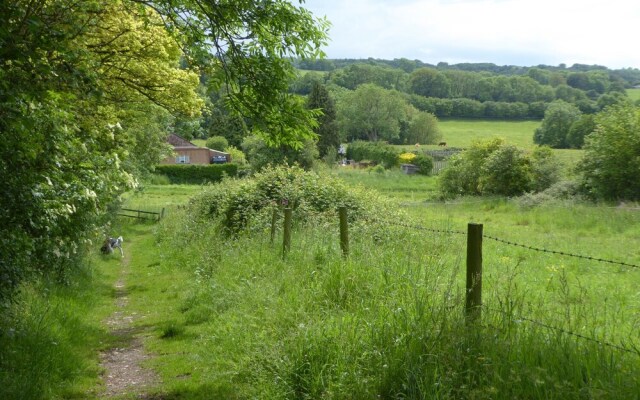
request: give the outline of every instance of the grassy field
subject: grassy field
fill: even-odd
[[[27,392],[30,398],[99,398],[104,391],[96,351],[125,346],[108,333],[103,320],[116,311],[133,316],[131,332],[137,332],[151,358],[144,363],[159,375],[159,383],[120,398],[207,399],[289,398],[366,399],[372,398],[577,399],[636,399],[640,388],[640,356],[632,348],[640,345],[638,335],[640,300],[637,293],[640,276],[639,268],[542,252],[509,243],[640,265],[640,212],[633,207],[611,207],[574,203],[524,208],[517,201],[498,198],[466,198],[447,203],[435,201],[436,178],[340,169],[328,170],[352,185],[372,187],[393,200],[404,217],[376,216],[386,223],[372,225],[362,220],[351,225],[350,258],[341,258],[336,221],[297,221],[290,254],[282,259],[281,232],[271,244],[268,225],[254,227],[250,233],[231,238],[219,235],[213,223],[194,219],[178,206],[204,189],[198,186],[149,186],[128,197],[126,205],[167,206],[167,218],[156,226],[126,221],[116,227],[126,238],[127,260],[94,257],[86,275],[69,290],[57,291],[43,301],[32,290],[24,293],[35,335],[15,336],[24,342],[13,371],[23,371],[23,381],[17,381],[5,370],[2,374],[6,399],[34,382],[39,387]],[[468,222],[483,223],[485,235],[503,240],[484,239],[483,322],[470,328],[463,317],[466,229]],[[125,276],[128,302],[125,309],[116,308],[113,284]]]
[[[483,324],[478,330],[468,331],[463,317],[465,233],[467,222],[483,223],[486,235],[529,246],[640,264],[640,214],[635,209],[573,204],[523,208],[517,202],[500,199],[462,199],[451,203],[433,202],[434,178],[338,169],[331,172],[352,183],[375,188],[395,200],[407,217],[388,221],[385,234],[361,224],[351,233],[351,256],[347,261],[340,257],[336,224],[313,223],[299,226],[294,232],[291,255],[283,260],[280,246],[269,242],[268,228],[230,240],[217,235],[211,225],[198,223],[178,211],[170,214],[157,233],[161,246],[133,271],[130,279],[137,289],[131,296],[132,311],[148,315],[140,324],[153,329],[145,345],[156,357],[149,362],[165,383],[154,391],[160,397],[193,399],[218,398],[548,398],[579,399],[587,397],[634,399],[640,388],[640,356],[611,346],[637,347],[639,269],[538,251],[485,238]],[[148,187],[149,192],[160,198],[167,187]],[[580,336],[608,343],[603,346]],[[183,194],[198,190],[184,188]]]
[[[631,100],[636,101],[640,100],[640,89],[627,89],[627,94]]]
[[[533,147],[533,135],[536,128],[540,125],[540,121],[524,120],[526,121],[507,121],[479,120],[443,119],[439,121],[439,127],[443,136],[442,140],[446,142],[449,147],[467,147],[475,140],[492,138],[497,137],[505,139],[508,143],[516,145],[523,148],[529,148]]]

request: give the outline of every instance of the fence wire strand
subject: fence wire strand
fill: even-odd
[[[513,317],[515,321],[525,321],[532,324],[560,333],[578,338],[584,340],[596,343],[602,346],[613,348],[617,350],[640,356],[640,349],[635,346],[629,347],[612,343],[599,339],[591,337],[549,324],[530,318],[519,315],[513,315],[503,310],[495,309],[482,305],[482,307],[486,310],[494,312]]]
[[[534,251],[547,253],[589,260],[605,263],[613,264],[632,268],[636,268],[640,269],[640,266],[624,262],[604,259],[590,256],[586,256],[562,251],[550,250],[522,244],[513,242],[507,240],[492,236],[488,235],[483,235],[483,237],[497,242]]]
[[[399,222],[382,220],[373,218],[366,219],[370,222],[374,222],[389,225],[402,227],[411,229],[436,233],[455,235],[467,235],[467,233],[462,231],[451,230],[431,228],[426,227],[418,225],[403,223]]]
[[[483,238],[489,239],[500,243],[529,250],[559,255],[576,258],[611,264],[632,268],[640,269],[640,265],[633,264],[625,262],[605,259],[596,257],[576,254],[562,251],[552,250],[536,247],[514,242],[489,235],[483,234]],[[367,221],[403,227],[411,229],[435,233],[459,235],[467,235],[467,232],[452,230],[429,228],[424,226],[377,219],[370,219]]]

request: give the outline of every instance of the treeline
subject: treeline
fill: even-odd
[[[536,67],[500,66],[490,63],[450,65],[446,63],[431,65],[416,60],[398,59],[390,61],[369,59],[365,60],[318,60],[313,62],[300,60],[295,62],[297,68],[307,70],[289,87],[292,92],[302,95],[307,95],[315,83],[325,84],[333,93],[342,89],[354,90],[362,84],[373,84],[385,89],[401,92],[411,104],[419,110],[432,113],[438,117],[516,119],[542,118],[549,103],[559,100],[575,105],[582,113],[593,114],[610,105],[627,101],[626,89],[640,83],[640,69],[611,70],[605,67],[576,64],[568,68],[562,65],[555,67],[541,65]]]

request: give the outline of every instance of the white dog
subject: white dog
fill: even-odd
[[[121,254],[121,257],[124,257],[124,254],[122,246],[123,240],[122,236],[119,236],[119,237],[115,239],[110,237],[106,239],[101,248],[101,252],[104,254],[110,254],[113,252],[114,248],[118,248]]]

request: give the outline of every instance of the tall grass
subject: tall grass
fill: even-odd
[[[351,257],[341,258],[336,223],[325,219],[298,221],[290,254],[283,260],[280,243],[270,244],[267,221],[232,239],[218,236],[210,224],[182,215],[173,215],[164,222],[160,233],[161,243],[179,243],[182,247],[160,246],[164,274],[171,269],[187,270],[193,279],[179,293],[173,316],[184,326],[184,333],[169,340],[179,341],[181,352],[159,357],[157,365],[173,362],[198,371],[189,384],[173,380],[173,393],[198,393],[198,387],[215,388],[215,393],[234,394],[228,398],[330,398],[334,399],[405,398],[545,398],[580,399],[594,397],[632,399],[640,392],[640,357],[528,322],[522,316],[570,331],[617,343],[634,343],[638,304],[633,287],[623,282],[637,281],[639,272],[622,268],[603,270],[594,264],[565,262],[550,254],[527,256],[523,249],[487,244],[485,309],[481,325],[468,327],[462,313],[464,289],[464,236],[456,233],[435,234],[398,225],[424,223],[414,218],[375,228],[362,221],[352,226]],[[443,231],[457,229],[457,218],[444,214],[429,225]],[[494,211],[511,207],[500,201],[483,206]],[[166,339],[156,339],[156,350],[166,349]],[[167,369],[164,378],[172,381]]]
[[[92,266],[87,266],[71,275],[66,283],[42,281],[24,285],[12,303],[3,306],[0,321],[0,399],[11,399],[85,398],[85,394],[96,381],[99,373],[96,349],[107,340],[107,335],[100,327],[99,322],[94,319],[99,300],[100,285],[96,284]]]

